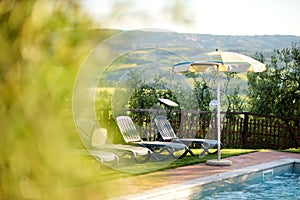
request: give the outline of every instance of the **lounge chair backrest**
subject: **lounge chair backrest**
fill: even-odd
[[[162,115],[158,115],[154,118],[154,122],[159,133],[163,140],[168,140],[177,139],[177,137],[171,125],[166,117]]]
[[[81,139],[84,144],[90,146],[91,144],[91,138],[92,134],[96,127],[96,123],[93,120],[89,119],[78,119],[76,122],[77,128]]]
[[[89,144],[87,145],[98,146],[103,145],[106,143],[107,137],[107,130],[98,126],[97,125],[95,121],[91,119],[81,119],[77,120],[77,127],[78,127],[81,138],[85,141],[83,142]]]
[[[137,142],[142,141],[142,140],[137,130],[135,125],[132,120],[129,116],[118,116],[117,118],[116,116],[116,121],[122,135],[126,143],[135,142]]]

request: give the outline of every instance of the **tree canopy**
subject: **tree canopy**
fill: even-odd
[[[274,54],[271,58],[271,64],[267,64],[267,71],[263,73],[248,73],[249,95],[248,93],[250,107],[250,111],[256,113],[267,114],[271,114],[280,116],[289,117],[300,118],[300,47],[298,43],[293,43],[290,48],[281,49],[281,50],[278,49],[274,50]],[[257,59],[264,61],[264,56],[261,54],[257,54]]]

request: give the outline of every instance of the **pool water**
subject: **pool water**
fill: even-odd
[[[220,199],[224,200],[241,199],[253,200],[260,199],[266,200],[277,199],[300,200],[300,173],[293,173],[286,173],[279,175],[269,176],[261,180],[248,181],[242,183],[225,185],[224,187],[219,187],[209,191],[195,193],[186,199],[190,200],[195,200],[202,199],[207,200]]]

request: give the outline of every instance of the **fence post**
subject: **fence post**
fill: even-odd
[[[244,128],[242,132],[242,148],[247,148],[248,144],[247,143],[248,131],[248,127],[249,115],[248,113],[244,113],[244,126],[243,126]]]

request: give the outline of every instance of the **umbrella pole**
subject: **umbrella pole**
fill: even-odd
[[[232,161],[230,160],[221,159],[221,139],[220,141],[221,135],[221,124],[220,103],[220,84],[219,69],[219,65],[217,65],[217,105],[217,126],[218,144],[218,159],[208,160],[206,162],[207,165],[218,166],[228,166],[232,165]]]
[[[220,83],[219,70],[219,66],[217,66],[217,128],[218,144],[218,160],[221,160],[221,153],[220,151],[221,147],[221,143],[220,139],[221,135],[221,124],[220,107]]]
[[[218,106],[217,117],[218,141],[218,159],[208,160],[206,162],[207,165],[222,166],[227,166],[232,165],[232,164],[231,160],[227,160],[221,159],[221,113],[220,88],[220,76],[219,65],[217,65],[217,101],[218,103],[217,108]]]

